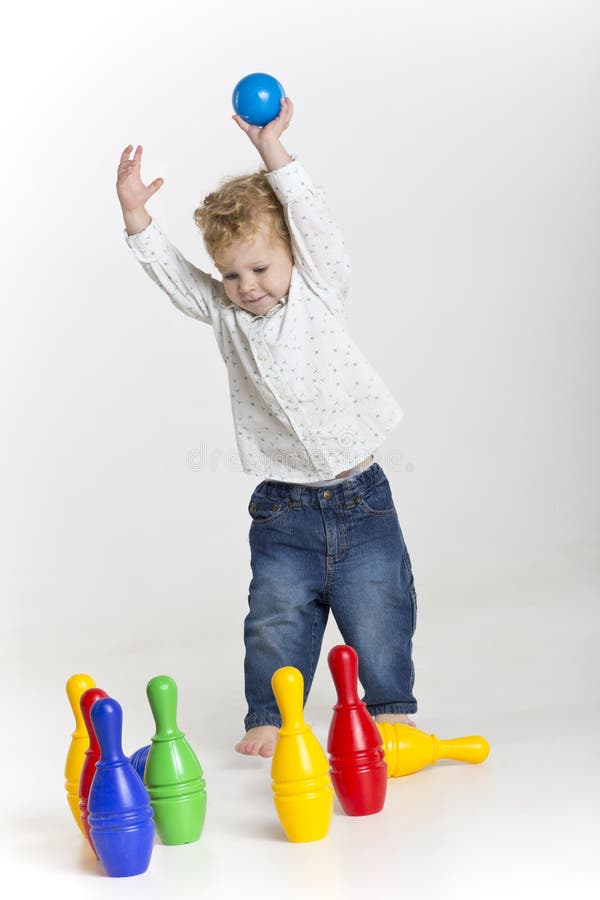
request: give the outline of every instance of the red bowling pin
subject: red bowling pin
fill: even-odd
[[[90,834],[88,819],[88,798],[97,763],[100,757],[100,748],[91,720],[90,713],[93,703],[98,699],[109,696],[104,690],[94,687],[85,691],[80,698],[80,707],[88,734],[89,740],[89,746],[85,753],[84,761],[79,782],[79,805],[83,829],[92,849],[96,853]]]
[[[357,690],[358,670],[358,655],[351,646],[339,645],[331,649],[328,656],[328,662],[338,696],[329,730],[327,748],[329,754],[331,779],[338,798],[346,814],[356,816],[378,813],[384,806],[388,777],[381,736],[364,703],[359,699]]]

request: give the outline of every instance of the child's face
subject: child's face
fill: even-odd
[[[229,245],[215,262],[222,275],[225,292],[229,300],[236,305],[258,315],[264,315],[276,305],[278,301],[288,293],[292,274],[292,261],[287,247],[283,241],[272,236],[268,223],[263,223],[254,238],[249,241],[236,241]]]

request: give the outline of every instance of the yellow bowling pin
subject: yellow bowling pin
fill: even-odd
[[[66,759],[65,770],[65,785],[68,803],[77,824],[85,837],[85,832],[81,820],[79,804],[79,782],[86,751],[89,745],[89,739],[88,734],[80,707],[80,699],[83,693],[90,688],[95,687],[95,682],[88,674],[74,674],[68,680],[66,684],[67,695],[75,718],[76,727],[71,736],[71,742]]]
[[[302,673],[294,667],[281,667],[274,673],[271,683],[282,718],[282,725],[273,757],[271,771],[275,807],[286,836],[290,842],[306,842],[319,840],[327,835],[333,812],[334,793],[329,774],[329,763],[326,754],[303,717],[303,701],[304,685]]]
[[[389,777],[396,777],[414,773],[434,763],[439,759],[452,759],[472,763],[480,763],[489,755],[489,745],[486,739],[480,736],[469,736],[446,740],[440,740],[433,734],[429,734],[410,726],[398,723],[378,722],[376,724],[382,737],[384,753]]]

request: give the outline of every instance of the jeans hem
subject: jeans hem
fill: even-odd
[[[373,716],[384,714],[411,714],[417,712],[417,702],[399,702],[397,703],[391,703],[375,705],[367,705],[368,712]]]
[[[263,714],[263,715],[256,713],[246,717],[244,721],[244,725],[246,732],[252,728],[267,725],[281,728],[282,723],[281,718],[276,716],[273,714]]]

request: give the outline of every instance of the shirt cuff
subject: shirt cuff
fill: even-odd
[[[156,222],[153,219],[150,224],[140,232],[132,235],[128,234],[126,229],[124,229],[124,235],[126,242],[134,254],[136,258],[142,262],[151,262],[166,258],[169,252],[167,239]]]
[[[273,171],[265,173],[267,179],[283,206],[299,196],[305,196],[308,192],[313,191],[314,187],[308,174],[300,161],[293,157],[291,162]]]

